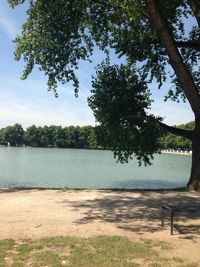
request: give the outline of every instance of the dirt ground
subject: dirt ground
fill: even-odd
[[[179,230],[174,230],[174,235],[170,236],[169,221],[169,217],[166,216],[165,226],[161,228],[161,207],[163,204],[184,205],[200,205],[200,193],[193,192],[173,191],[133,191],[111,190],[58,190],[40,189],[18,190],[0,189],[0,239],[11,238],[17,240],[30,238],[35,239],[42,237],[64,235],[71,235],[85,237],[97,235],[121,235],[129,237],[130,239],[139,241],[147,239],[160,240],[170,243],[175,249],[170,252],[172,257],[178,257],[200,263],[200,213],[180,213],[175,216],[175,223]]]

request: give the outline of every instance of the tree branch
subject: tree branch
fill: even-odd
[[[158,120],[151,116],[146,115],[145,118],[149,123],[151,123],[156,126],[167,131],[168,132],[175,135],[184,137],[190,139],[192,139],[193,131],[189,130],[182,129],[171,126],[168,125]]]
[[[175,43],[176,47],[181,48],[188,48],[198,51],[200,51],[200,43],[188,41],[175,41]],[[155,45],[158,45],[163,46],[163,44],[158,40],[152,40],[152,42],[151,43]],[[137,45],[137,46],[141,44],[138,42],[134,42],[133,45]]]
[[[178,47],[189,48],[195,50],[200,51],[200,43],[191,42],[187,42],[179,41],[180,42],[176,42],[176,46]]]
[[[194,131],[192,130],[187,130],[170,126],[160,121],[153,116],[152,115],[148,115],[145,113],[139,113],[135,115],[127,115],[123,118],[132,119],[142,119],[148,123],[149,123],[153,125],[160,129],[162,129],[170,133],[175,135],[184,137],[189,139],[192,140]]]
[[[190,6],[192,10],[197,21],[199,28],[200,26],[200,1],[198,0],[187,0],[187,2]]]
[[[186,67],[183,61],[176,45],[176,43],[170,30],[166,22],[162,17],[156,3],[156,0],[147,0],[147,3],[150,16],[153,25],[156,31],[158,36],[165,47],[167,51],[169,58],[170,63],[174,70],[178,78],[187,98],[190,104],[192,109],[196,116],[200,116],[200,98],[199,94],[198,89],[195,84],[192,76],[188,69]]]

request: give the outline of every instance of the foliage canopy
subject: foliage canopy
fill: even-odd
[[[102,142],[107,142],[121,161],[127,161],[134,152],[138,159],[148,163],[154,152],[159,151],[159,146],[157,139],[160,135],[160,128],[170,132],[196,141],[200,135],[200,122],[197,127],[197,121],[200,121],[200,79],[199,75],[200,37],[200,4],[198,0],[172,0],[168,1],[158,0],[72,0],[29,0],[28,19],[23,26],[21,35],[16,37],[15,41],[16,47],[15,56],[18,61],[22,56],[26,64],[22,77],[24,79],[30,74],[34,66],[38,65],[48,78],[48,88],[56,93],[57,82],[66,83],[72,81],[75,89],[75,96],[78,92],[79,83],[76,71],[80,60],[90,60],[96,46],[108,54],[108,59],[97,67],[96,77],[93,77],[92,88],[93,95],[89,100],[89,105],[93,109],[96,119],[102,127]],[[164,100],[183,101],[188,100],[195,115],[195,131],[180,129],[168,126],[161,122],[161,118],[157,118],[149,112],[151,100],[148,84],[155,80],[159,89],[168,78],[172,84]],[[114,49],[117,55],[126,59],[124,65],[116,66],[111,66],[109,60],[109,48]],[[14,7],[25,2],[25,0],[7,0]]]

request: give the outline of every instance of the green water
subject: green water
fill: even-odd
[[[165,188],[172,188],[185,186],[189,177],[191,162],[191,157],[187,156],[162,154],[163,155],[155,155],[153,166],[147,167],[138,167],[136,160],[131,160],[129,164],[121,164],[116,162],[111,151],[92,150],[37,148],[22,148],[0,147],[0,187],[16,187],[20,186],[29,187],[49,187],[56,188],[60,187],[79,188],[123,188],[127,189],[140,188],[150,189]]]

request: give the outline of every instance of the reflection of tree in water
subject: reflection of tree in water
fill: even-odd
[[[176,182],[156,180],[150,180],[141,179],[137,180],[133,180],[121,181],[117,181],[113,183],[113,188],[128,189],[150,189],[164,189],[181,188],[181,187],[184,188],[185,186],[186,185],[182,182]]]

